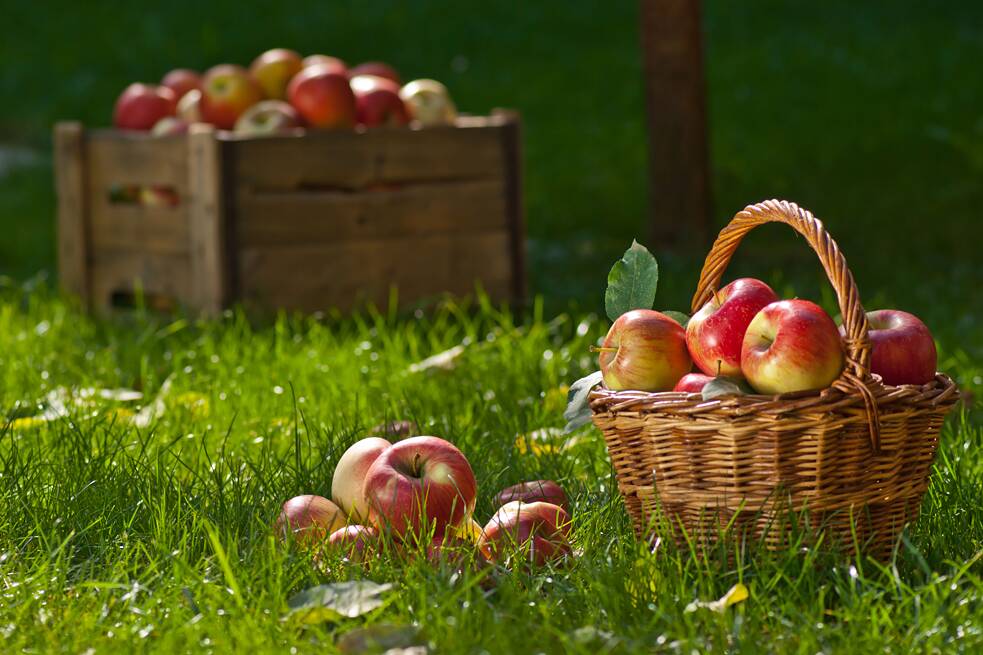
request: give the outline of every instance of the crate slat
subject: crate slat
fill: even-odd
[[[113,307],[114,294],[133,294],[139,287],[145,294],[164,296],[179,300],[191,297],[190,258],[186,255],[170,255],[112,249],[106,250],[93,248],[91,267],[93,304],[97,309],[108,310]]]
[[[93,197],[91,217],[91,242],[94,249],[124,251],[137,248],[150,253],[170,255],[187,255],[189,251],[188,211],[184,206],[170,207],[150,207],[133,204],[113,204],[103,196]]]
[[[181,195],[187,192],[188,173],[187,166],[187,141],[184,135],[157,138],[141,135],[126,135],[105,131],[94,131],[87,138],[88,171],[91,192],[96,195],[106,195],[113,185],[139,185],[171,187]]]

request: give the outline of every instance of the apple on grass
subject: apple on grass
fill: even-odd
[[[644,309],[637,309],[625,313],[613,323],[601,347],[593,349],[599,352],[599,363],[605,385],[612,390],[635,390],[655,392],[671,390],[681,377],[691,370],[692,364],[686,345],[685,332],[678,322],[660,312]]]
[[[174,93],[176,98],[180,101],[186,94],[192,90],[200,89],[202,80],[200,74],[193,70],[184,68],[173,70],[167,73],[161,80],[161,86],[170,88]]]
[[[202,83],[200,108],[202,119],[221,129],[232,130],[240,116],[250,107],[262,100],[262,91],[246,70],[240,66],[229,64],[221,64],[210,69],[205,73]]]
[[[366,474],[363,490],[373,524],[392,533],[398,540],[427,534],[432,528],[435,535],[442,535],[449,526],[458,525],[473,512],[476,496],[476,481],[470,465],[461,451],[448,441],[432,436],[417,436],[395,443],[379,455]]]
[[[806,300],[794,299],[775,302],[764,307],[750,322],[743,340],[741,359],[742,372],[750,385],[759,393],[775,394],[824,389],[839,377],[844,365],[843,345],[837,328],[831,317],[816,304]]]
[[[380,545],[380,534],[374,527],[356,524],[343,527],[331,533],[328,539],[328,546],[333,549],[340,550],[345,557],[352,561],[362,561],[371,553],[378,550]]]
[[[378,456],[392,445],[385,439],[377,437],[370,437],[356,442],[346,450],[338,460],[333,476],[331,491],[334,502],[355,522],[368,521],[369,509],[363,493],[363,488],[367,472]]]
[[[933,338],[927,326],[913,314],[899,310],[884,309],[865,313],[870,327],[868,333],[871,344],[870,372],[880,375],[885,384],[894,386],[908,384],[921,385],[934,380],[937,370],[937,352]],[[840,326],[840,334],[845,336],[845,328]]]
[[[356,121],[356,100],[347,76],[336,68],[328,65],[315,65],[303,69],[291,79],[287,89],[287,96],[290,103],[301,115],[308,125],[319,128],[353,128]]]
[[[277,100],[264,100],[252,106],[243,113],[236,122],[234,131],[239,134],[255,136],[282,134],[302,126],[302,122],[300,116],[294,108],[285,102]]]
[[[302,495],[290,499],[283,504],[281,512],[275,524],[276,531],[284,540],[292,539],[301,546],[309,548],[320,543],[330,535],[344,527],[346,523],[344,514],[339,507],[326,498],[315,495]]]
[[[522,562],[539,566],[562,558],[572,553],[569,542],[570,522],[569,516],[564,509],[551,503],[543,502],[524,503],[519,500],[503,505],[485,527],[478,546],[484,556],[491,561],[497,563],[516,562],[513,556]]]
[[[677,383],[673,389],[674,392],[696,393],[700,393],[705,385],[715,378],[701,373],[686,373]]]
[[[772,289],[765,283],[752,278],[741,278],[731,282],[715,293],[689,320],[686,330],[686,340],[689,351],[696,367],[708,376],[724,376],[741,379],[741,351],[747,327],[760,310],[779,299]]]
[[[400,89],[399,94],[406,107],[411,119],[425,126],[430,126],[448,124],[454,124],[457,117],[457,109],[446,88],[442,83],[431,79],[418,79],[408,83]]]
[[[303,68],[302,57],[296,52],[290,49],[276,48],[265,52],[255,59],[248,70],[263,92],[266,98],[278,100],[284,100],[286,96],[286,88],[291,78]]]
[[[117,99],[114,109],[113,122],[114,126],[120,129],[145,131],[150,130],[164,117],[171,116],[175,113],[177,100],[172,90],[166,87],[135,83],[128,86]]]
[[[518,500],[524,503],[530,503],[538,501],[542,501],[551,503],[569,511],[569,504],[568,499],[562,487],[552,480],[536,480],[521,483],[504,488],[495,498],[494,502],[497,508]]]
[[[409,116],[406,108],[399,94],[399,87],[390,80],[372,75],[360,75],[352,78],[350,82],[356,101],[356,119],[358,123],[370,127],[385,125],[406,125],[409,121]]]

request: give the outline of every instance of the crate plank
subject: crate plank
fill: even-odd
[[[307,135],[231,141],[237,183],[256,189],[295,189],[310,188],[361,189],[380,184],[494,178],[501,175],[504,156],[501,145],[501,125],[487,127],[408,129],[374,129],[363,133],[349,132],[311,133]]]
[[[91,264],[92,296],[94,307],[105,310],[113,308],[113,294],[126,294],[135,292],[138,287],[147,295],[157,295],[174,298],[177,302],[187,302],[191,295],[190,261],[188,256],[141,253],[111,249],[107,250],[94,248]]]
[[[151,207],[132,204],[113,204],[103,196],[92,197],[91,226],[91,241],[94,248],[105,250],[128,250],[164,254],[187,254],[189,250],[188,210],[183,206],[171,207]]]
[[[303,311],[325,310],[335,307],[345,311],[365,302],[387,306],[391,286],[398,285],[402,306],[446,292],[460,295],[472,292],[477,279],[496,300],[509,298],[511,279],[510,243],[508,231],[498,230],[493,232],[462,235],[436,235],[421,237],[318,245],[246,248],[241,252],[239,276],[242,298],[250,304]]]
[[[66,292],[80,297],[84,304],[88,302],[90,287],[87,267],[89,230],[87,223],[88,208],[86,200],[86,190],[85,175],[87,166],[84,149],[84,135],[81,123],[69,122],[56,124],[54,138],[56,185],[58,197],[58,243],[59,277],[61,288]]]
[[[279,192],[257,192],[242,188],[238,194],[236,211],[238,242],[241,247],[269,245],[305,244],[488,231],[508,227],[504,180],[495,179],[447,184],[414,185],[391,189],[353,193],[335,191]]]
[[[140,185],[173,187],[181,196],[187,189],[188,176],[187,165],[187,137],[183,135],[167,137],[152,137],[140,134],[132,135],[103,131],[95,131],[87,139],[88,166],[90,173],[90,188],[93,194],[107,194],[113,185]]]
[[[225,205],[222,155],[214,128],[206,125],[193,125],[188,138],[188,180],[189,192],[188,213],[192,276],[195,282],[192,289],[192,303],[201,311],[210,315],[219,314],[226,303],[228,289]]]

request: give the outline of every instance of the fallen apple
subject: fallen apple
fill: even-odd
[[[276,531],[284,540],[291,539],[304,547],[312,547],[322,542],[328,536],[346,525],[344,514],[336,505],[326,498],[315,495],[302,495],[290,499],[283,504],[281,512],[275,524]]]
[[[570,520],[566,511],[554,504],[543,502],[524,503],[516,501],[503,505],[485,527],[478,546],[487,559],[496,563],[522,563],[539,566],[562,558],[572,553],[569,541]]]
[[[371,554],[379,549],[380,543],[380,534],[374,527],[356,524],[343,527],[331,533],[328,539],[329,548],[340,550],[349,560],[359,562],[363,561]]]
[[[560,507],[569,512],[569,502],[563,489],[555,482],[551,480],[535,480],[510,486],[504,489],[495,497],[494,502],[496,506],[500,507],[515,501],[520,501],[527,504],[540,501],[551,503]]]
[[[392,445],[385,439],[377,437],[370,437],[356,442],[345,451],[337,462],[332,481],[332,499],[354,522],[368,521],[369,509],[363,494],[363,488],[367,472],[379,455]]]

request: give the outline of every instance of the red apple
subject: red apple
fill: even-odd
[[[357,524],[343,527],[331,533],[328,542],[330,548],[339,549],[352,561],[363,561],[369,554],[378,549],[380,536],[377,530],[371,527]]]
[[[384,62],[373,61],[359,64],[350,70],[350,77],[354,77],[360,75],[372,75],[388,79],[395,83],[397,86],[401,85],[401,80],[399,75],[395,69]]]
[[[933,337],[925,324],[914,315],[900,310],[879,310],[866,313],[869,325],[869,336],[871,344],[871,371],[880,376],[886,385],[924,384],[933,380],[937,370],[937,353]],[[839,333],[845,337],[845,330],[841,325]]]
[[[394,438],[398,439],[419,434],[419,428],[413,420],[400,420],[392,421],[374,426],[368,434],[380,436],[387,438]]]
[[[201,111],[201,102],[202,94],[199,89],[193,89],[180,98],[177,104],[177,116],[181,119],[188,123],[198,123],[203,122]]]
[[[283,504],[281,513],[276,521],[275,529],[283,539],[292,538],[299,544],[305,547],[315,546],[321,542],[329,535],[345,526],[344,514],[336,505],[326,498],[315,495],[302,495],[290,499]]]
[[[711,377],[719,375],[741,379],[742,375],[741,368],[741,352],[744,336],[748,326],[757,313],[767,305],[779,299],[770,287],[758,279],[742,278],[733,281],[719,290],[695,313],[687,324],[686,333],[687,346],[695,364],[702,372]]]
[[[235,132],[245,135],[258,136],[282,134],[302,126],[300,116],[292,106],[282,101],[276,100],[264,100],[247,109],[237,121],[235,127]]]
[[[302,61],[302,66],[305,68],[320,65],[326,65],[334,68],[339,72],[348,75],[348,68],[346,63],[341,59],[336,57],[319,54],[315,54],[305,57]]]
[[[177,207],[180,203],[180,199],[176,190],[171,186],[140,186],[138,202],[143,206],[154,207]]]
[[[566,511],[554,504],[543,502],[523,503],[516,500],[501,507],[485,527],[477,546],[489,560],[498,563],[506,563],[513,554],[521,556],[523,562],[535,565],[542,565],[570,554],[571,550],[569,542],[570,519]]]
[[[700,393],[705,385],[715,378],[701,373],[689,373],[680,378],[673,390],[675,392]]]
[[[563,489],[555,482],[551,480],[535,480],[510,486],[501,491],[494,499],[494,504],[499,507],[514,501],[520,501],[524,503],[531,503],[539,501],[551,503],[569,511],[569,502]]]
[[[221,64],[210,69],[205,73],[202,83],[201,114],[204,121],[212,124],[219,128],[231,130],[240,116],[251,106],[262,100],[262,91],[246,70],[240,66],[229,64]]]
[[[304,69],[292,78],[288,86],[287,93],[290,103],[294,106],[309,125],[320,128],[349,128],[354,126],[356,119],[356,106],[355,97],[347,77],[335,68],[327,65],[316,65]]]
[[[681,377],[691,369],[692,365],[686,345],[685,332],[679,323],[659,312],[651,310],[637,309],[625,313],[616,320],[610,329],[599,351],[599,362],[605,385],[612,390],[670,391]]]
[[[368,521],[369,510],[363,494],[363,488],[367,472],[380,454],[390,447],[390,442],[376,436],[360,440],[349,447],[337,462],[332,481],[332,499],[353,521]]]
[[[173,115],[176,109],[176,99],[174,93],[168,88],[138,83],[134,83],[127,87],[119,97],[115,103],[113,123],[118,129],[148,131],[162,118]]]
[[[254,60],[249,70],[267,98],[281,100],[286,99],[286,88],[291,78],[303,68],[302,58],[298,53],[292,50],[281,48],[277,48],[266,51]]]
[[[809,301],[794,299],[771,303],[758,312],[749,324],[743,341],[741,363],[744,376],[753,388],[760,393],[773,394],[822,389],[827,387],[842,373],[844,358],[842,342],[836,326],[831,317],[819,306]]]
[[[383,125],[406,125],[409,121],[409,116],[402,100],[399,95],[399,87],[390,80],[380,77],[369,75],[360,75],[351,78],[351,86],[356,99],[356,114],[358,123],[371,127]]]
[[[411,118],[425,126],[448,124],[453,124],[457,117],[457,110],[445,86],[439,82],[431,79],[418,79],[408,83],[401,88],[399,94],[404,103]]]
[[[151,133],[154,136],[167,136],[187,133],[189,125],[186,121],[174,116],[168,116],[159,120],[152,128]]]
[[[370,508],[370,516],[374,524],[392,531],[394,535],[401,538],[411,534],[419,535],[433,526],[436,534],[442,535],[448,526],[460,524],[475,509],[476,481],[470,465],[464,455],[450,442],[431,436],[417,436],[395,443],[378,456],[367,472],[362,492]]]
[[[201,88],[201,76],[195,71],[188,69],[175,69],[166,74],[161,82],[161,86],[170,88],[174,93],[176,98],[179,100],[185,96],[189,91]]]

